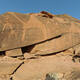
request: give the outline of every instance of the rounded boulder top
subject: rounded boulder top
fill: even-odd
[[[51,14],[40,12],[42,13],[31,13],[25,14],[13,12],[6,12],[8,13],[3,13],[5,14],[0,15],[0,51],[3,51],[15,48],[26,46],[41,42],[42,41],[49,39],[53,37],[52,32],[51,34],[51,28],[53,28],[53,26],[51,25],[54,25],[51,21],[53,17],[52,16]],[[52,30],[53,31],[55,29]]]

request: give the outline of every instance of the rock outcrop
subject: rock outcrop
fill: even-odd
[[[79,80],[80,78],[80,62],[79,64],[80,60],[80,20],[77,19],[65,14],[61,15],[54,15],[50,13],[43,11],[39,13],[35,13],[23,14],[14,12],[10,12],[0,15],[0,80]]]

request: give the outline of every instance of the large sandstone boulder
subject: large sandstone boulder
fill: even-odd
[[[12,49],[26,46],[41,42],[49,39],[54,38],[67,32],[80,32],[79,27],[80,25],[79,20],[76,19],[70,16],[66,15],[54,15],[44,11],[43,11],[40,13],[24,14],[13,12],[8,12],[4,14],[0,15],[0,51],[8,50]],[[76,27],[77,25],[77,29]]]
[[[53,21],[53,16],[52,18],[46,17],[45,17],[41,15],[43,13],[25,14],[17,13],[13,12],[10,12],[0,15],[0,51],[2,51],[12,49],[21,47],[31,45],[45,40],[49,39],[53,37],[55,37],[61,33],[64,33],[62,32],[63,30],[58,26],[60,25],[56,25]],[[45,15],[47,15],[46,13]]]

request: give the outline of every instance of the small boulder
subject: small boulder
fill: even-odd
[[[50,73],[46,74],[46,79],[44,80],[61,80],[63,76],[63,74],[61,73]]]

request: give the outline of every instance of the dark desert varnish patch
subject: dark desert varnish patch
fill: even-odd
[[[0,56],[5,56],[5,51],[0,51]]]
[[[43,17],[46,17],[53,18],[53,15],[45,11],[43,11],[39,12],[46,15],[43,15]]]

